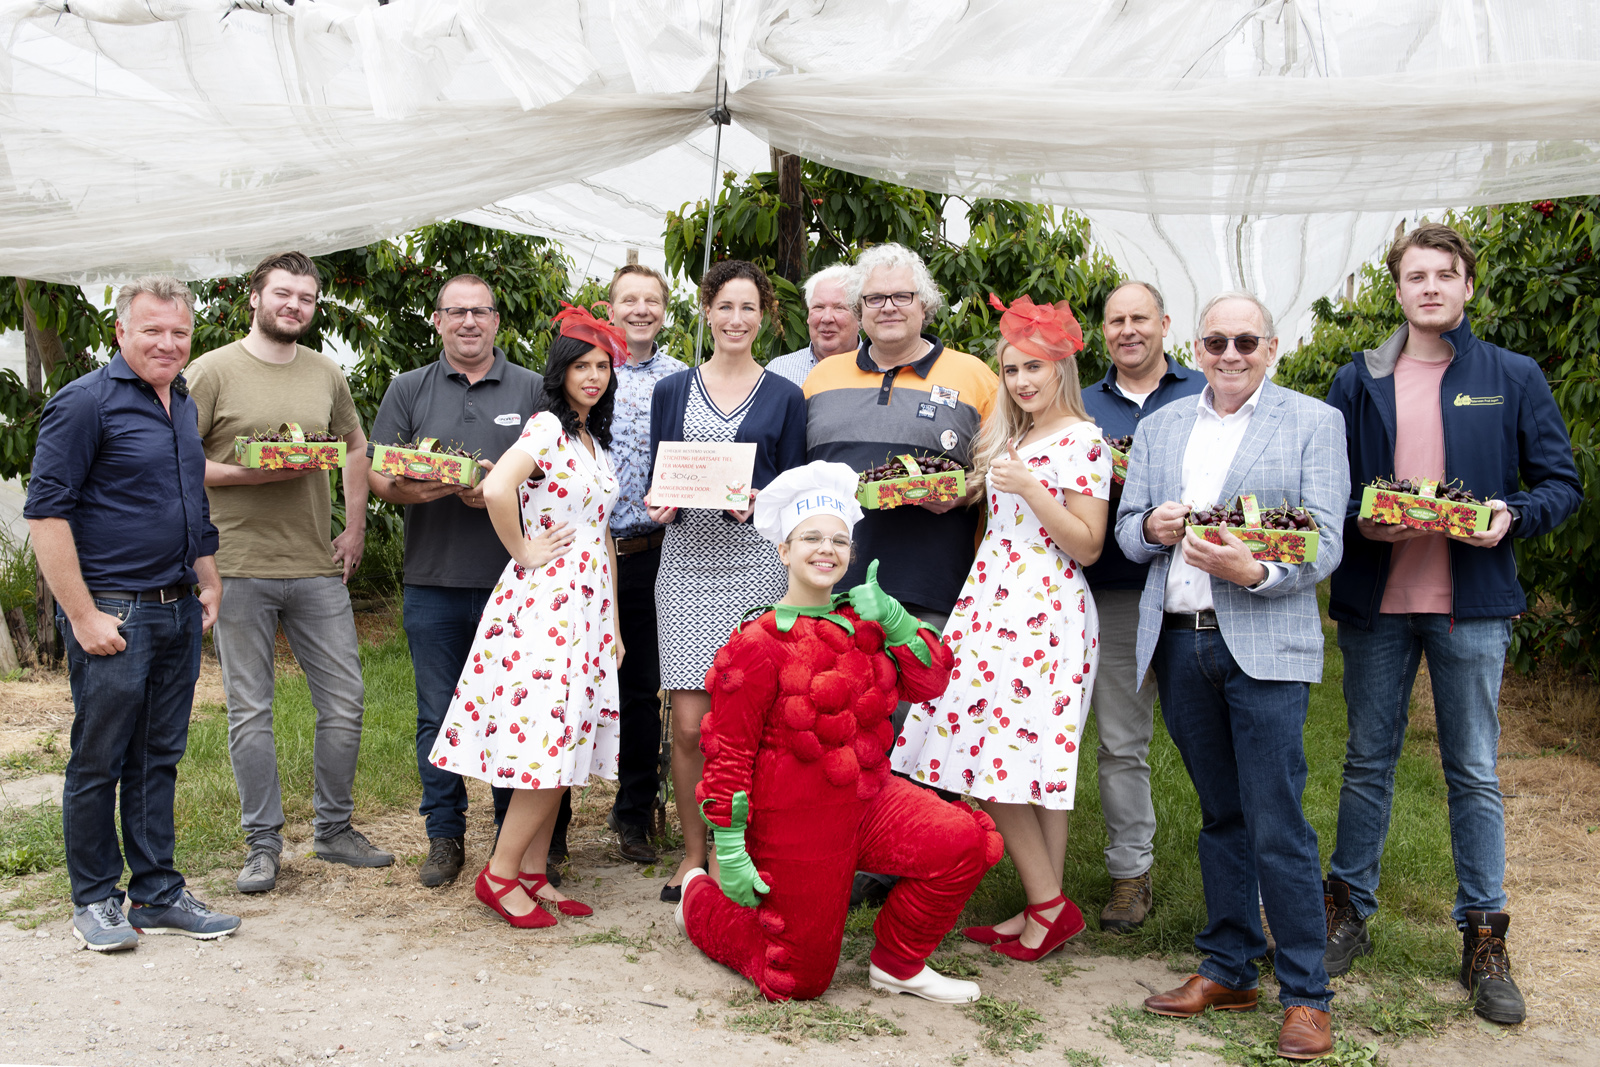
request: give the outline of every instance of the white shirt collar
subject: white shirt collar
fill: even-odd
[[[1197,396],[1197,409],[1202,414],[1207,414],[1219,419],[1224,419],[1240,415],[1252,415],[1268,380],[1264,377],[1262,381],[1251,395],[1232,416],[1225,416],[1216,411],[1213,402],[1213,389],[1209,383]]]

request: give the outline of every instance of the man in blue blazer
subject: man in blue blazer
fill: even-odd
[[[1325,930],[1316,834],[1300,810],[1307,769],[1302,745],[1311,684],[1322,679],[1323,638],[1315,585],[1339,565],[1349,477],[1342,416],[1331,407],[1266,381],[1278,347],[1269,311],[1250,293],[1223,293],[1204,306],[1196,349],[1208,385],[1195,401],[1173,402],[1142,421],[1136,432],[1116,525],[1117,541],[1130,561],[1151,563],[1140,605],[1136,676],[1154,663],[1164,720],[1197,789],[1204,819],[1198,845],[1209,919],[1195,946],[1208,957],[1183,986],[1145,1000],[1147,1011],[1177,1017],[1256,1007],[1257,959],[1267,950],[1258,912],[1258,894],[1277,941],[1275,964],[1285,1016],[1277,1051],[1286,1058],[1313,1059],[1332,1049],[1330,996],[1323,960]],[[1266,508],[1283,502],[1309,510],[1320,530],[1316,559],[1299,565],[1256,561],[1243,541],[1226,531],[1216,546],[1186,528],[1188,510],[1232,501],[1247,492]]]

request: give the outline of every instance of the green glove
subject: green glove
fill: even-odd
[[[743,790],[732,795],[730,823],[728,828],[719,827],[707,818],[702,803],[701,816],[711,829],[715,843],[721,889],[728,898],[745,907],[756,907],[759,903],[757,895],[770,892],[770,887],[762,880],[745,848],[745,838],[748,816],[748,796]]]
[[[879,561],[875,559],[868,566],[865,582],[851,589],[848,594],[851,605],[861,619],[879,623],[885,631],[888,646],[907,646],[925,666],[931,664],[931,655],[919,633],[922,623],[879,586],[876,577]]]

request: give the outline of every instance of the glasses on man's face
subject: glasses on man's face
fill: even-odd
[[[844,535],[825,536],[815,531],[809,531],[791,539],[803,545],[808,549],[814,551],[822,547],[825,543],[830,544],[837,551],[841,553],[849,553],[852,543],[850,539]]]
[[[1230,342],[1232,342],[1236,351],[1242,356],[1248,355],[1254,352],[1264,339],[1256,335],[1243,334],[1235,336],[1213,335],[1204,337],[1201,342],[1208,353],[1219,356],[1225,353]]]
[[[469,317],[474,317],[478,319],[490,319],[496,315],[496,309],[489,306],[479,306],[475,307],[443,307],[438,310],[451,322],[463,322]]]
[[[916,297],[917,293],[910,291],[905,291],[888,294],[876,293],[863,295],[862,302],[866,307],[877,309],[884,307],[886,302],[892,302],[895,307],[908,307]]]

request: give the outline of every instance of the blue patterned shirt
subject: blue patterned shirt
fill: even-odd
[[[611,457],[619,483],[619,496],[610,518],[610,528],[615,537],[638,537],[660,527],[649,519],[643,499],[648,490],[648,480],[651,467],[650,440],[650,407],[655,384],[663,378],[688,368],[685,363],[656,349],[650,359],[637,363],[629,362],[615,368],[618,381],[614,404]]]

